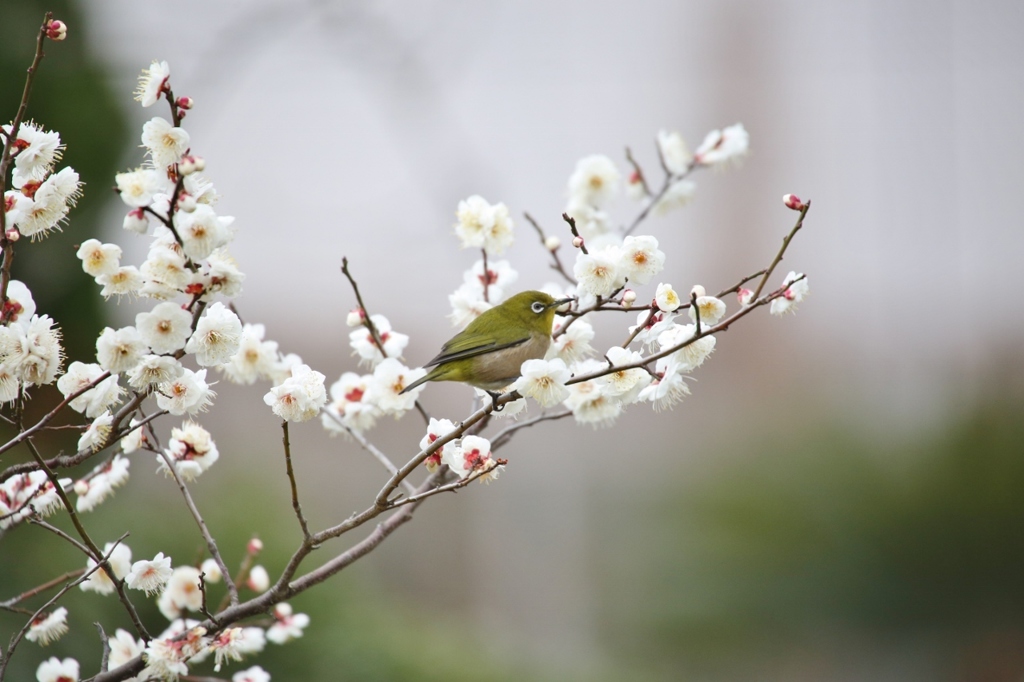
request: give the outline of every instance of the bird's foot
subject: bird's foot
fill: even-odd
[[[491,398],[492,402],[492,412],[499,412],[504,409],[504,405],[498,406],[497,401],[501,395],[500,393],[490,391],[486,391]]]

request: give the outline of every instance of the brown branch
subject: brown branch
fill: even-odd
[[[547,248],[547,237],[537,221],[528,213],[524,213],[524,217],[533,227],[538,234],[541,243],[545,250],[549,252],[554,262],[549,266],[560,273],[565,280],[573,285],[577,284],[576,280],[565,269],[556,251]]]
[[[571,232],[575,238],[579,238],[581,242],[579,248],[584,254],[589,254],[585,242],[577,229],[575,219],[564,212],[562,215],[563,220],[568,223]]]
[[[290,447],[288,420],[282,420],[283,440],[283,445],[285,457],[287,475],[290,483],[292,504],[295,513],[300,525],[303,535],[304,541],[308,541],[310,537],[310,532],[299,501],[296,481],[292,465]]]
[[[343,423],[341,419],[333,412],[329,410],[326,410],[322,413],[327,415],[336,423],[340,426],[364,449],[373,456],[388,470],[389,474],[393,475],[397,474],[398,469],[394,463],[389,459],[385,453],[378,448],[361,433],[352,429]],[[402,483],[411,494],[415,492],[415,487],[408,480],[403,480]]]
[[[363,318],[363,323],[369,331],[372,339],[374,343],[378,348],[383,356],[387,357],[381,337],[372,320],[371,316],[364,303],[356,281],[350,272],[347,257],[343,257],[342,262],[341,270],[348,280],[352,288]]]
[[[204,539],[211,556],[217,564],[224,578],[230,597],[230,602],[233,606],[239,602],[237,587],[230,578],[230,573],[220,553],[215,540],[210,533],[184,482],[167,453],[161,450],[155,452],[164,462],[168,470],[174,479],[185,500],[186,504]]]
[[[811,206],[811,201],[807,200],[801,209],[797,220],[793,228],[784,239],[779,251],[770,265],[767,269],[752,296],[752,300],[756,300],[760,294],[775,268],[782,259],[792,239],[801,228],[805,217]]]

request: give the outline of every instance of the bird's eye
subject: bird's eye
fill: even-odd
[[[546,307],[543,303],[538,301],[531,304],[531,310],[535,313],[539,314],[545,311]]]

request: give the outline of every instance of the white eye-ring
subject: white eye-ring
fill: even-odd
[[[531,304],[531,310],[535,313],[539,314],[545,311],[547,307],[541,302],[537,301]]]

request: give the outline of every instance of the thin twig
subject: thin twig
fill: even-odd
[[[747,282],[765,274],[768,269],[762,269],[754,273],[743,278],[735,285],[718,293],[715,298],[722,298],[732,293],[737,293]]]
[[[25,599],[29,598],[58,585],[67,580],[79,577],[85,572],[84,568],[67,572],[40,585],[30,589],[16,596],[6,600],[0,603],[0,608],[9,608]]]
[[[103,672],[107,671],[110,652],[109,639],[100,622],[93,622],[98,631],[102,644],[102,654],[101,658],[100,671]]]
[[[347,257],[343,257],[342,262],[341,270],[348,280],[353,290],[359,309],[362,313],[363,323],[370,332],[372,340],[384,357],[387,357],[382,339],[371,318],[370,314],[365,305],[362,298],[357,284],[350,272]]]
[[[659,312],[657,307],[652,305],[649,310],[648,315],[643,322],[637,325],[627,338],[625,342],[620,346],[623,348],[628,348],[638,335],[649,327]]]
[[[589,254],[585,242],[577,229],[575,219],[564,212],[562,215],[563,220],[568,223],[570,230],[574,237],[580,239],[579,249],[585,254]]]
[[[783,242],[778,252],[770,265],[767,269],[752,296],[752,300],[756,300],[760,294],[775,268],[782,259],[793,237],[801,228],[805,217],[811,205],[811,201],[807,200],[801,210],[795,225],[786,237],[784,237]]]
[[[288,421],[282,419],[283,441],[283,445],[285,457],[287,475],[290,482],[292,505],[299,522],[303,535],[304,540],[308,541],[310,537],[310,532],[299,501],[296,481],[293,469],[291,458]]]
[[[187,506],[198,526],[205,541],[209,552],[221,571],[224,577],[232,605],[237,605],[239,601],[237,587],[230,578],[230,573],[219,551],[215,540],[209,532],[202,516],[196,506],[184,482],[167,453],[161,450],[156,454],[161,457],[183,496]]]
[[[376,458],[392,476],[398,474],[398,469],[394,463],[389,459],[385,453],[378,448],[361,433],[345,425],[341,419],[333,412],[329,410],[324,410],[323,414],[328,415],[331,419],[345,430],[365,450]],[[410,494],[415,492],[415,487],[408,480],[403,480],[402,484]]]
[[[633,168],[636,175],[642,186],[645,196],[649,196],[652,194],[641,167],[632,154],[630,147],[627,146],[625,150],[625,155],[627,160]]]
[[[547,237],[537,221],[528,213],[524,213],[524,217],[534,228],[538,234],[542,247],[549,252],[554,262],[549,266],[558,272],[568,282],[573,285],[577,284],[576,280],[567,272],[560,259],[556,250],[552,250],[547,247]]]

